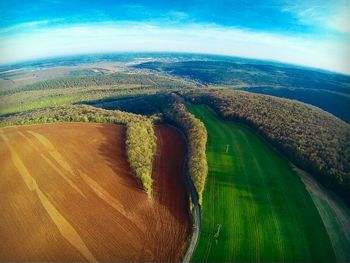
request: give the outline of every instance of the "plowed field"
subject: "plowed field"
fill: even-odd
[[[125,130],[124,126],[97,124],[66,123],[56,124],[10,127],[0,129],[0,214],[0,261],[160,261],[177,261],[181,258],[189,232],[189,220],[187,212],[187,197],[182,178],[182,172],[185,150],[185,143],[179,132],[168,126],[160,126],[156,128],[158,140],[158,149],[154,167],[154,199],[149,200],[130,170],[125,153]]]

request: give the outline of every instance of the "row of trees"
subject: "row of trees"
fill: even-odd
[[[153,162],[154,156],[156,152],[156,138],[153,127],[153,124],[151,120],[144,120],[140,121],[132,121],[127,124],[127,135],[126,146],[128,159],[131,167],[135,173],[136,177],[140,179],[143,185],[144,189],[150,198],[152,197],[152,172]]]
[[[205,103],[213,107],[223,118],[231,120],[241,121],[247,124],[256,130],[289,158],[294,163],[317,177],[321,182],[341,195],[350,203],[350,125],[340,120],[334,116],[315,107],[302,103],[270,96],[260,95],[242,91],[207,90],[202,92],[192,92],[186,93],[189,98],[198,103]]]
[[[63,106],[51,107],[28,112],[25,112],[0,119],[0,127],[16,125],[62,122],[88,122],[105,123],[122,124],[126,125],[127,129],[126,149],[129,163],[135,174],[141,181],[145,190],[150,198],[152,195],[152,167],[156,146],[156,138],[153,127],[153,123],[154,119],[145,116],[116,110],[106,110],[85,105],[67,105]]]
[[[203,123],[192,114],[187,111],[186,107],[176,95],[172,95],[170,99],[169,107],[165,111],[165,117],[172,122],[177,126],[185,133],[188,143],[188,157],[187,168],[191,177],[197,192],[198,196],[198,201],[200,205],[202,202],[202,195],[204,190],[208,169],[206,155],[207,132],[205,127]]]

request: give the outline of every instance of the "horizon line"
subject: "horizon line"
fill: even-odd
[[[156,51],[158,50],[148,51],[137,50],[133,51],[118,51],[104,52],[105,51],[97,52],[87,52],[83,53],[67,54],[47,56],[40,57],[21,60],[13,61],[15,62],[1,63],[0,61],[0,67],[9,67],[27,63],[42,62],[46,60],[62,59],[69,58],[87,56],[101,56],[123,54],[161,54],[175,54],[207,56],[214,56],[240,59],[256,61],[263,62],[266,64],[275,64],[274,66],[292,67],[297,68],[307,69],[311,71],[318,71],[323,73],[344,75],[345,76],[350,76],[350,73],[347,73],[323,68],[289,62],[280,60],[272,59],[265,59],[253,57],[235,55],[219,53],[190,52],[180,51]],[[85,64],[91,62],[82,62],[78,64]],[[56,65],[51,67],[57,67]],[[3,72],[5,71],[0,71],[0,73]],[[113,60],[110,61],[113,62]]]

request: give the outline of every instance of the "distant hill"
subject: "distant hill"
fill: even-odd
[[[293,99],[308,103],[323,109],[350,123],[350,76],[323,71],[282,64],[257,61],[240,59],[235,60],[231,58],[216,60],[211,59],[173,62],[163,62],[155,61],[142,63],[134,66],[134,68],[154,71],[177,76],[197,81],[203,85],[216,85],[225,86],[231,88],[242,88],[248,91],[266,94]]]

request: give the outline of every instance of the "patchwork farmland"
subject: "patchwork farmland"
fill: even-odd
[[[209,171],[203,198],[202,213],[202,222],[199,242],[192,258],[192,262],[255,262],[259,261],[280,262],[300,261],[305,262],[335,262],[335,256],[330,239],[318,211],[304,185],[285,159],[281,156],[249,129],[236,123],[223,121],[207,106],[199,105],[190,105],[189,110],[204,123],[208,131],[207,155]]]
[[[10,127],[0,129],[0,152],[1,168],[0,191],[1,195],[0,208],[2,215],[0,219],[0,234],[2,243],[0,247],[0,261],[163,261],[179,261],[184,251],[189,234],[188,199],[182,180],[182,174],[185,150],[185,143],[180,133],[169,126],[156,126],[158,148],[153,170],[154,186],[154,198],[150,200],[132,174],[126,158],[125,149],[125,126],[99,124],[77,123],[53,124]]]

